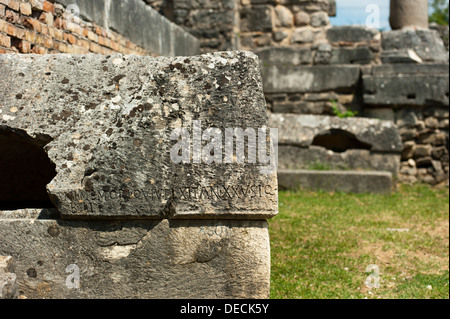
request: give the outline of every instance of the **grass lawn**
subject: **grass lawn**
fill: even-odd
[[[390,195],[350,194],[301,191],[297,192],[283,191],[279,193],[279,215],[269,221],[272,262],[271,287],[271,299],[345,299],[362,298],[403,299],[449,298],[449,189],[434,189],[425,185],[408,186],[402,184],[396,192]],[[368,265],[376,265],[371,269],[367,269]]]

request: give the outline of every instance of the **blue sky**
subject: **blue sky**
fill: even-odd
[[[336,17],[330,17],[332,25],[366,25],[366,19],[370,16],[371,12],[366,13],[367,6],[374,4],[378,6],[380,10],[380,29],[390,29],[389,22],[389,0],[336,0],[337,4],[337,9]]]

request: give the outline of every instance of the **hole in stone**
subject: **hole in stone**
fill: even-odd
[[[171,21],[174,21],[174,1],[172,0],[168,0],[164,1],[161,7],[160,12],[163,15],[168,19]]]
[[[312,145],[319,146],[326,148],[335,152],[344,152],[350,149],[362,149],[369,150],[373,147],[370,144],[362,142],[357,139],[355,135],[347,131],[339,129],[331,129],[324,132],[317,134],[313,140]]]
[[[50,160],[44,150],[43,147],[51,141],[51,137],[39,135],[33,138],[24,131],[0,125],[0,209],[5,210],[10,210],[30,208],[54,208],[46,191],[46,186],[56,175],[55,165]]]
[[[37,271],[33,268],[29,268],[26,272],[28,276],[32,278],[36,278],[37,276]]]
[[[407,99],[416,99],[416,94],[408,94],[407,97]]]
[[[40,10],[32,9],[31,17],[37,19],[39,19],[42,13]]]
[[[21,52],[21,44],[22,40],[18,38],[12,37],[11,38],[11,48],[15,48],[18,52]]]

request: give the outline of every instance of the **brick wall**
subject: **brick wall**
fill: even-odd
[[[118,53],[143,55],[151,53],[115,32],[104,28],[92,22],[84,21],[75,14],[71,13],[66,7],[53,1],[33,0],[0,0],[0,53],[35,53],[39,54],[54,53],[70,53],[75,54],[94,53],[107,54]]]
[[[159,56],[194,55],[199,53],[199,42],[195,37],[167,19],[142,0],[130,0],[126,1],[112,0],[61,0],[57,1],[47,0],[0,0],[0,53],[72,53],[76,54],[93,53],[107,54],[116,53]],[[170,16],[171,6],[164,5],[171,1],[150,1],[161,12]]]

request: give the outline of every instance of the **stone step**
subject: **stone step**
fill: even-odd
[[[378,171],[348,171],[326,170],[322,171],[316,170],[278,170],[278,178],[279,190],[288,189],[292,190],[301,189],[331,191],[336,191],[348,193],[375,193],[386,194],[390,193],[393,185],[392,176],[392,172]]]
[[[12,289],[16,281],[20,288],[20,298],[35,299],[168,299],[187,298],[210,299],[233,299],[237,298],[264,299],[269,298],[270,272],[270,247],[267,221],[253,220],[119,220],[79,220],[41,219],[39,210],[19,210],[0,213],[0,290],[0,299],[16,297],[16,291]],[[2,274],[2,256],[11,256],[14,260],[15,273]]]

